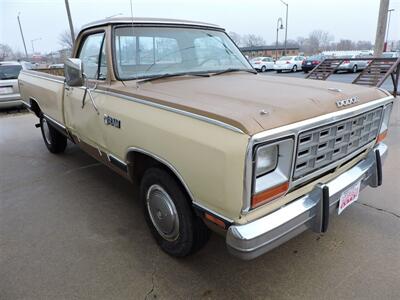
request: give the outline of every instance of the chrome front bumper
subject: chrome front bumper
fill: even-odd
[[[228,249],[232,254],[243,259],[253,259],[269,251],[299,234],[309,228],[315,232],[326,232],[329,222],[329,215],[337,210],[339,200],[341,193],[357,181],[361,181],[361,190],[367,186],[376,187],[380,186],[382,181],[382,167],[381,163],[387,155],[387,146],[381,143],[368,153],[367,157],[348,170],[326,184],[319,184],[309,193],[270,214],[252,222],[242,225],[233,225],[229,227],[226,237],[226,241]]]

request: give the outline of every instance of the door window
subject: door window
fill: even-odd
[[[106,79],[107,75],[107,65],[105,45],[105,36],[104,31],[100,33],[93,34],[86,37],[80,51],[79,56],[83,64],[83,70],[86,75],[88,79],[98,79],[102,80]]]

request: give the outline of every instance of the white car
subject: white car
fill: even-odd
[[[273,70],[274,68],[274,60],[270,57],[257,57],[250,60],[252,67],[258,71],[264,72],[268,70]]]
[[[302,63],[305,58],[306,57],[300,56],[283,56],[277,60],[274,66],[274,70],[275,70],[279,73],[285,70],[286,71],[296,72],[302,69]]]

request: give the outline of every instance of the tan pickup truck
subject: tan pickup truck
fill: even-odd
[[[64,152],[68,139],[124,177],[139,184],[146,219],[157,242],[164,251],[174,256],[185,256],[201,248],[207,241],[211,229],[224,235],[230,252],[244,259],[255,258],[308,229],[318,232],[326,232],[332,214],[339,214],[358,198],[360,190],[367,186],[378,187],[382,182],[382,161],[387,153],[387,147],[382,141],[387,133],[393,97],[384,90],[341,83],[258,75],[223,29],[217,25],[179,20],[114,18],[88,24],[79,32],[71,58],[65,62],[64,76],[28,70],[20,73],[19,83],[24,103],[40,120],[40,126],[45,144],[52,153]]]

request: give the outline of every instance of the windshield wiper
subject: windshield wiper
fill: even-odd
[[[146,82],[154,81],[155,80],[167,78],[171,77],[190,76],[206,77],[210,77],[210,75],[205,73],[166,73],[164,74],[152,77],[147,78],[142,80],[137,81],[138,84]]]
[[[227,73],[236,72],[246,72],[254,74],[258,74],[256,73],[258,72],[252,69],[246,69],[232,68],[228,68],[228,69],[217,72],[211,75],[214,76],[219,75]]]

